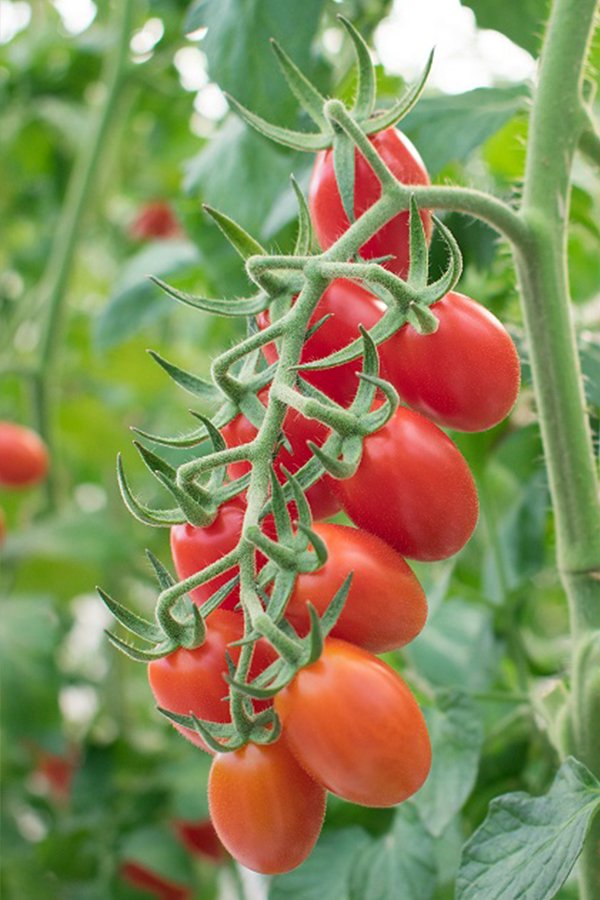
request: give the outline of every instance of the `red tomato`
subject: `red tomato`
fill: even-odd
[[[47,448],[37,433],[20,425],[2,421],[0,425],[0,486],[22,488],[37,484],[45,478],[48,470],[49,461]]]
[[[227,857],[227,853],[215,830],[213,823],[210,819],[197,821],[175,820],[174,826],[180,840],[189,852],[217,863],[221,862]]]
[[[354,475],[344,481],[332,480],[332,486],[342,506],[357,526],[377,535],[403,555],[413,559],[428,561],[443,559],[459,551],[471,535],[477,522],[478,504],[476,487],[467,463],[454,444],[437,426],[416,412],[400,407],[384,427],[364,440],[362,460]]]
[[[248,868],[266,874],[287,872],[302,863],[312,851],[320,832],[325,812],[326,793],[300,766],[282,738],[274,743],[266,745],[248,744],[238,751],[215,755],[209,776],[208,793],[210,814],[219,837],[232,856]]]
[[[169,204],[163,201],[153,201],[142,206],[129,228],[129,234],[132,239],[145,240],[156,238],[162,239],[182,236],[182,230]]]
[[[317,153],[309,190],[309,203],[312,219],[321,245],[326,250],[349,228],[349,221],[343,208],[335,176],[332,149]],[[392,127],[368,138],[398,180],[405,184],[429,184],[429,177],[418,152],[401,132]],[[368,241],[360,249],[361,256],[367,259],[393,254],[395,258],[383,264],[401,277],[407,276],[409,260],[409,213],[405,210],[389,221]],[[363,157],[356,150],[355,157],[354,213],[357,218],[374,204],[381,194],[381,184]],[[431,214],[427,211],[420,212],[427,236],[431,233]]]
[[[65,805],[69,800],[73,778],[77,769],[78,759],[75,751],[71,750],[64,754],[54,754],[40,747],[36,748],[37,764],[35,770],[35,774],[40,776],[46,784],[53,801],[59,805]]]
[[[425,595],[415,575],[401,556],[380,538],[363,530],[335,524],[315,524],[314,531],[326,542],[329,556],[324,566],[312,573],[303,573],[298,576],[286,610],[286,618],[302,636],[308,632],[309,620],[306,603],[310,601],[321,615],[349,572],[353,572],[350,590],[342,613],[330,635],[377,653],[381,653],[404,646],[418,635],[426,622],[427,606]]]
[[[243,632],[243,618],[239,613],[217,610],[208,618],[206,639],[204,645],[192,650],[180,647],[167,656],[149,663],[148,668],[149,683],[158,705],[172,712],[188,715],[192,712],[199,718],[222,723],[230,721],[227,697],[228,692],[224,677],[227,672],[226,650],[235,663],[239,659],[240,647],[230,647],[231,642],[241,639]],[[260,640],[255,646],[250,677],[257,677],[276,657],[276,653],[266,641]],[[208,750],[203,740],[194,730],[175,724],[175,728],[193,743],[203,749]],[[269,704],[257,700],[256,709],[264,708]]]
[[[275,697],[275,708],[281,719],[284,735],[299,763],[317,781],[333,793],[354,803],[378,807],[392,806],[408,798],[422,786],[430,770],[431,750],[425,720],[409,688],[395,671],[369,652],[341,641],[327,639],[322,655],[316,662],[299,671],[291,683]]]
[[[160,900],[191,900],[192,896],[191,890],[184,886],[173,882],[135,861],[127,860],[121,866],[120,872],[122,879],[134,887],[145,891]]]
[[[310,321],[310,327],[325,315],[332,316],[306,341],[300,361],[306,363],[323,358],[345,347],[360,336],[358,325],[362,324],[367,329],[372,328],[385,310],[385,304],[361,287],[345,279],[336,279],[325,291]],[[358,386],[357,371],[361,371],[361,359],[329,369],[301,372],[302,378],[342,405],[348,406],[354,397]],[[263,347],[268,363],[274,363],[278,357],[274,342]],[[265,329],[270,323],[268,310],[258,314],[257,320],[260,327]]]
[[[289,409],[284,422],[284,430],[292,449],[292,453],[283,447],[278,452],[275,467],[280,482],[284,480],[280,472],[282,464],[292,474],[298,471],[311,457],[311,451],[307,444],[308,439],[319,445],[324,442],[328,434],[328,428],[321,423],[306,418],[293,409]],[[315,519],[322,519],[335,514],[339,509],[339,504],[332,493],[329,479],[324,478],[307,490],[307,498]],[[243,416],[239,415],[221,430],[226,443],[230,447],[236,447],[253,439],[257,432],[256,428]],[[232,479],[238,478],[249,471],[251,465],[247,462],[232,463],[228,468],[228,473]],[[268,389],[259,392],[259,398],[264,404],[268,394]]]
[[[381,360],[387,376],[405,401],[412,407],[445,427],[465,431],[483,431],[495,425],[507,416],[514,404],[518,393],[520,378],[519,358],[512,339],[497,318],[485,308],[462,294],[450,292],[433,306],[432,310],[439,320],[438,330],[430,335],[421,335],[410,325],[406,325],[380,347]]]

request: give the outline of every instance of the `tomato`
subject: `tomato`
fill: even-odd
[[[22,488],[34,485],[42,481],[47,474],[49,463],[48,451],[44,443],[37,433],[18,424],[2,421],[0,425],[0,486]]]
[[[327,314],[331,317],[306,341],[300,361],[304,363],[323,358],[345,347],[360,336],[358,325],[362,324],[367,329],[372,328],[385,310],[385,304],[360,286],[346,279],[338,279],[329,285],[318,304],[309,324],[313,325]],[[326,394],[341,405],[348,406],[354,397],[358,386],[357,371],[361,371],[361,360],[359,359],[330,369],[310,370],[300,373],[305,380]],[[274,342],[262,348],[269,364],[275,362],[278,357]],[[268,310],[258,314],[257,320],[260,327],[265,329],[270,323]]]
[[[312,850],[320,833],[325,811],[326,795],[324,789],[303,770],[289,750],[285,741],[281,738],[274,743],[266,745],[248,744],[237,751],[216,755],[211,766],[208,788],[210,814],[219,837],[233,857],[248,868],[266,874],[275,874],[289,871],[305,860]]]
[[[153,201],[142,206],[129,228],[129,237],[138,240],[146,240],[156,238],[162,239],[182,236],[182,229],[169,204],[163,201]]]
[[[321,615],[349,572],[353,572],[350,590],[340,617],[332,631],[331,635],[375,653],[381,653],[404,646],[418,635],[426,622],[427,606],[425,595],[415,575],[401,556],[380,538],[363,530],[335,524],[316,523],[313,530],[325,541],[329,557],[322,567],[314,572],[299,574],[286,609],[286,618],[302,636],[308,632],[309,618],[306,604],[309,600]]]
[[[158,705],[172,712],[188,715],[192,713],[199,718],[222,723],[230,721],[227,686],[223,677],[227,673],[226,650],[235,663],[239,659],[240,647],[229,646],[232,642],[241,639],[243,632],[243,618],[240,614],[228,611],[216,610],[208,619],[206,625],[206,639],[203,645],[193,650],[180,647],[167,656],[149,663],[148,668],[149,683]],[[276,657],[276,653],[266,641],[261,640],[255,644],[250,676],[256,678]],[[202,738],[194,730],[174,723],[174,727],[193,743],[204,750],[208,749]],[[255,709],[263,709],[269,704],[258,701]]]
[[[465,431],[481,431],[492,427],[507,416],[514,404],[519,390],[520,374],[519,358],[512,339],[497,318],[485,308],[462,294],[451,292],[431,307],[440,324],[435,334],[421,335],[410,325],[406,325],[380,347],[380,357],[387,376],[406,402],[412,407],[445,427]]]
[[[191,890],[184,886],[173,882],[143,865],[132,860],[125,860],[121,866],[120,872],[122,879],[134,887],[145,891],[160,900],[191,900],[192,896]]]
[[[358,527],[377,535],[404,556],[425,561],[444,559],[459,551],[471,535],[477,522],[478,504],[476,487],[467,463],[454,444],[438,427],[420,414],[401,406],[385,426],[365,439],[362,458],[354,475],[344,481],[332,480],[332,486],[343,508]]]
[[[319,152],[316,158],[309,189],[309,205],[312,219],[319,241],[324,249],[330,247],[350,226],[342,204],[335,176],[332,149]],[[369,137],[371,142],[397,179],[404,184],[429,184],[429,177],[418,152],[401,132],[392,127]],[[368,259],[394,254],[394,258],[383,265],[401,277],[406,277],[409,261],[409,212],[404,211],[393,218],[374,234],[359,250],[363,258]],[[381,194],[381,184],[361,154],[356,150],[355,158],[354,211],[357,218],[374,204]],[[431,231],[431,213],[422,210],[420,214],[428,237]]]
[[[283,734],[299,763],[314,779],[336,795],[355,803],[378,807],[392,806],[405,800],[419,789],[427,777],[431,762],[431,750],[425,720],[417,703],[407,685],[393,669],[363,649],[338,640],[327,639],[321,657],[314,663],[299,671],[291,683],[275,697],[275,706],[283,727]]]
[[[198,821],[175,820],[173,824],[180,840],[189,852],[217,863],[221,862],[227,857],[227,853],[215,830],[213,823],[209,818]]]
[[[282,465],[292,474],[298,471],[311,457],[311,451],[307,444],[308,439],[319,445],[324,442],[328,434],[328,427],[315,420],[307,419],[295,410],[289,409],[284,420],[283,428],[292,450],[291,454],[286,448],[281,447],[277,455],[275,470],[280,481],[284,480],[281,470]],[[315,519],[322,519],[335,514],[339,509],[339,504],[332,493],[329,478],[323,478],[307,490],[306,495]],[[257,431],[245,416],[239,415],[220,430],[228,447],[236,447],[253,439]],[[232,479],[238,478],[250,470],[250,463],[243,461],[229,465],[228,472]],[[268,388],[259,393],[259,399],[265,404],[268,394]]]
[[[213,523],[206,527],[196,527],[188,523],[172,526],[170,535],[171,551],[177,575],[182,580],[191,576],[205,567],[217,561],[223,556],[235,548],[239,541],[246,507],[242,498],[235,498],[220,507]],[[201,604],[236,574],[236,569],[232,568],[191,591],[190,595],[196,603]],[[236,586],[222,603],[221,609],[233,610],[239,601],[239,586]]]
[[[75,751],[71,750],[64,754],[58,754],[52,753],[41,747],[36,748],[37,763],[34,774],[40,777],[45,782],[52,800],[58,805],[64,805],[68,803],[71,792],[72,781],[77,769],[78,759]]]

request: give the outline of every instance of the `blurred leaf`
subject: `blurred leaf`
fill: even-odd
[[[99,348],[106,349],[122,342],[170,311],[174,303],[146,277],[151,274],[163,279],[187,271],[199,262],[199,253],[194,245],[186,241],[169,240],[156,242],[144,248],[128,261],[108,302],[95,322],[95,340]]]
[[[553,897],[567,878],[580,852],[594,812],[600,807],[600,782],[580,763],[570,757],[560,768],[547,794],[541,797],[533,797],[523,792],[507,794],[492,801],[487,819],[465,845],[457,883],[457,900],[478,900],[482,898],[521,896],[537,900]]]
[[[119,852],[121,859],[134,862],[141,865],[164,878],[179,884],[189,884],[192,878],[192,868],[190,858],[185,849],[169,829],[157,827],[150,827],[141,829],[130,834],[122,841]]]
[[[597,408],[600,408],[600,336],[591,332],[586,332],[579,335],[578,342],[581,365],[584,378],[584,384],[588,403]]]
[[[354,828],[324,831],[310,857],[298,868],[286,874],[275,876],[271,883],[268,896],[269,900],[353,900],[354,894],[350,892],[350,876],[358,853],[371,844],[371,839],[362,829]]]
[[[475,149],[483,144],[522,109],[529,94],[528,87],[518,84],[500,88],[480,88],[461,94],[424,97],[402,122],[402,129],[416,145],[431,175],[435,176],[449,162],[466,160]]]
[[[548,6],[548,0],[506,0],[501,5],[494,0],[461,0],[463,6],[468,6],[474,11],[479,28],[496,30],[507,36],[511,40],[534,55],[538,54],[545,23]]]
[[[436,694],[437,706],[424,709],[432,746],[432,768],[425,783],[415,796],[414,802],[430,834],[439,838],[460,810],[474,787],[484,735],[482,721],[476,704],[466,695],[455,691],[443,691]]]
[[[436,870],[433,855],[433,841],[421,823],[417,813],[411,804],[406,803],[397,808],[392,830],[360,853],[352,873],[350,897],[354,900],[388,900],[392,897],[401,896],[403,900],[428,900],[433,894],[436,882]]]

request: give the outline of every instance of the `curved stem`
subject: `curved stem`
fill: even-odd
[[[60,333],[66,305],[68,283],[76,249],[81,233],[81,224],[93,189],[95,177],[106,146],[106,139],[121,93],[127,66],[127,59],[134,0],[124,0],[117,6],[119,19],[117,39],[105,63],[106,96],[90,134],[75,165],[68,187],[66,199],[56,231],[40,290],[45,310],[45,322],[41,342],[39,362],[34,379],[33,397],[38,429],[49,447],[51,455],[55,458],[52,416],[52,406],[57,386],[57,367]],[[46,485],[49,505],[54,506],[56,499],[56,467],[50,470]]]

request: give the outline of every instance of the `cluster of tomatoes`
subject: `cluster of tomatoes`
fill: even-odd
[[[515,401],[519,384],[519,359],[508,333],[492,314],[467,297],[452,291],[431,307],[439,323],[436,333],[422,336],[408,323],[378,347],[382,376],[394,385],[404,402],[385,426],[364,440],[363,455],[355,474],[342,481],[326,475],[306,492],[318,534],[327,546],[328,558],[318,570],[298,575],[284,615],[300,636],[308,632],[307,600],[322,613],[350,570],[354,574],[344,608],[318,660],[300,670],[273,701],[282,726],[281,738],[269,745],[252,744],[214,756],[209,783],[210,813],[219,836],[234,857],[252,869],[267,873],[288,871],[308,856],[321,830],[327,790],[354,803],[386,807],[403,801],[422,786],[430,767],[431,751],[424,718],[414,697],[399,675],[375,655],[404,646],[418,634],[426,621],[426,601],[421,586],[403,557],[427,561],[444,559],[461,549],[473,532],[479,514],[476,486],[465,460],[441,427],[469,431],[486,430],[505,418]],[[208,617],[206,642],[194,651],[182,648],[148,666],[151,687],[162,708],[216,722],[229,721],[229,707],[223,702],[227,651],[236,664],[244,624],[235,587],[220,608]],[[328,286],[315,312],[314,321],[330,316],[306,341],[301,362],[323,358],[355,341],[360,323],[369,330],[383,314],[383,303],[354,282],[339,279]],[[239,540],[245,510],[243,497],[224,504],[210,527],[175,526],[171,534],[172,555],[179,577],[186,578],[233,549]],[[311,215],[321,245],[327,249],[349,226],[337,188],[331,150],[317,157],[309,195]],[[322,444],[328,435],[327,427],[290,409],[282,425],[288,444],[280,449],[273,467],[283,481],[282,467],[293,473],[311,458],[307,440]],[[401,277],[406,277],[409,260],[408,213],[402,212],[380,229],[360,250],[364,259],[392,256],[384,265]],[[428,176],[414,149],[397,130],[387,129],[370,140],[402,183],[428,183]],[[304,371],[305,379],[340,404],[348,406],[357,390],[357,362],[326,369]],[[377,200],[381,186],[362,156],[356,154],[354,214],[359,215]],[[221,431],[230,448],[251,440],[257,430],[241,414]],[[276,658],[273,648],[262,638],[255,645],[250,678],[259,675]],[[227,572],[191,592],[199,605],[232,576]],[[320,522],[341,509],[354,521],[356,527]],[[176,725],[189,740],[208,751],[198,732]],[[248,463],[234,463],[228,471],[233,479],[247,471]],[[277,348],[270,343],[264,350],[269,363],[277,360]],[[420,212],[427,236],[431,228],[430,213]],[[269,325],[268,311],[258,317],[259,328]],[[267,390],[258,396],[266,404]]]
[[[49,455],[45,444],[37,433],[21,425],[5,421],[0,421],[0,488],[23,489],[33,486],[43,481],[46,476],[49,465]],[[4,540],[5,526],[4,513],[0,507],[0,543]]]

